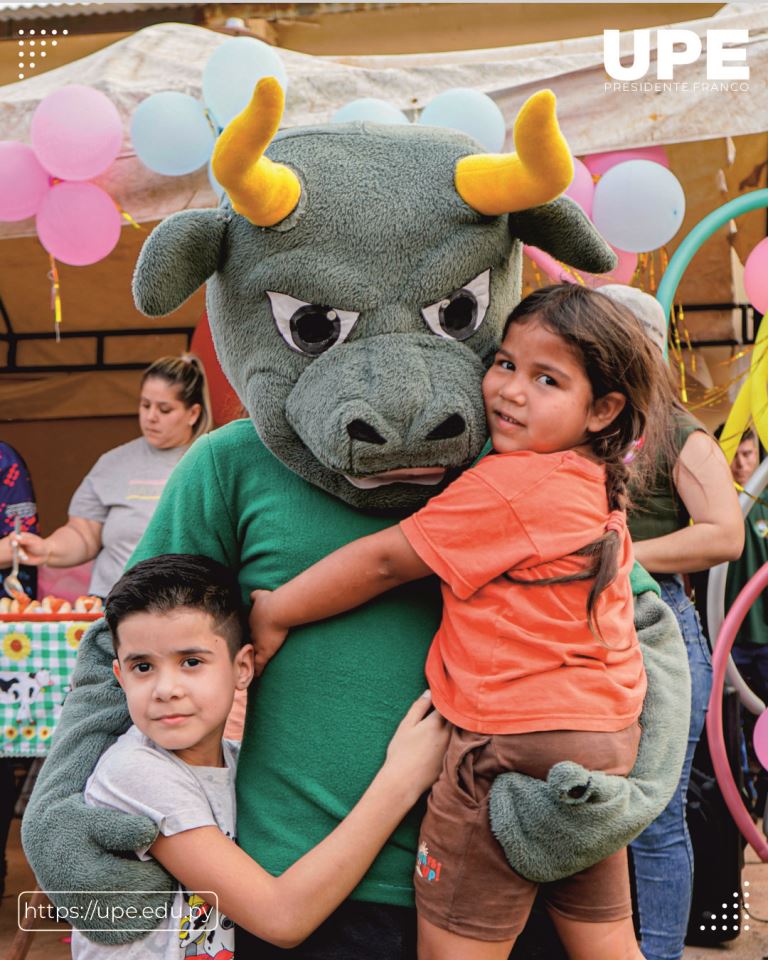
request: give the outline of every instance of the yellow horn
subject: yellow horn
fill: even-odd
[[[511,154],[472,155],[461,159],[456,165],[455,184],[457,192],[468,205],[482,214],[496,216],[544,204],[556,198],[567,188],[573,178],[574,170],[571,154],[557,122],[555,110],[555,97],[551,90],[543,90],[532,95],[521,108],[514,125],[514,140],[516,152]]]
[[[301,184],[296,174],[285,165],[273,162],[263,155],[279,127],[284,107],[284,96],[281,86],[274,77],[265,77],[258,82],[249,105],[229,123],[219,137],[213,153],[212,167],[215,177],[228,193],[234,210],[256,225],[265,227],[275,225],[287,217],[297,206],[301,193]]]

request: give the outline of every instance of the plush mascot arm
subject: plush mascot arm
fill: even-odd
[[[597,232],[589,219],[578,204],[566,196],[562,196],[552,202],[509,215],[509,226],[511,234],[527,245],[538,247],[557,259],[578,269],[600,274],[612,270],[618,262],[614,252]]]
[[[687,742],[690,712],[690,679],[686,652],[675,617],[667,605],[652,592],[644,592],[635,598],[635,622],[649,684],[640,720],[643,731],[636,763],[628,778],[588,770],[572,761],[553,765],[545,782],[516,773],[503,774],[494,781],[490,798],[490,815],[492,828],[514,870],[534,882],[548,882],[577,873],[629,844],[666,806],[678,785]]]
[[[69,922],[90,931],[86,935],[96,942],[115,945],[137,939],[152,925],[141,915],[142,907],[161,908],[164,900],[171,904],[176,883],[157,862],[136,860],[129,852],[149,846],[157,836],[157,827],[150,819],[86,805],[82,796],[85,784],[100,755],[131,724],[124,696],[112,672],[113,652],[111,634],[104,619],[91,626],[81,643],[71,691],[68,695],[53,739],[52,748],[44,764],[26,810],[22,826],[23,847],[41,888],[49,892],[50,899],[60,908],[66,908]],[[125,914],[117,921],[103,914],[111,906],[137,908],[133,916]],[[121,891],[113,896],[92,894],[88,891]]]

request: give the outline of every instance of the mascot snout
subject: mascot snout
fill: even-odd
[[[363,490],[394,483],[437,485],[454,475],[456,470],[472,461],[480,452],[487,437],[481,387],[484,368],[481,359],[466,346],[422,333],[374,337],[330,350],[307,367],[288,396],[286,417],[300,439],[325,466],[345,476],[349,482]]]

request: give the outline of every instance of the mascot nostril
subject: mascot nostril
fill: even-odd
[[[453,438],[461,435],[466,430],[466,424],[464,418],[459,414],[455,413],[447,418],[429,433],[426,438],[427,440],[434,441]]]
[[[385,445],[386,441],[372,426],[361,419],[354,419],[347,425],[346,429],[348,434],[351,439],[360,441],[376,445]]]

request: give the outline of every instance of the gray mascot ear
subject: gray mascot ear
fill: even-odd
[[[561,261],[579,269],[595,273],[606,273],[617,265],[617,256],[596,230],[594,226],[578,204],[567,196],[562,196],[552,202],[509,215],[510,233],[524,243],[541,249]]]
[[[197,290],[217,269],[227,223],[218,210],[190,210],[172,215],[157,226],[144,244],[133,276],[133,294],[136,307],[149,317],[162,316],[175,310]]]

